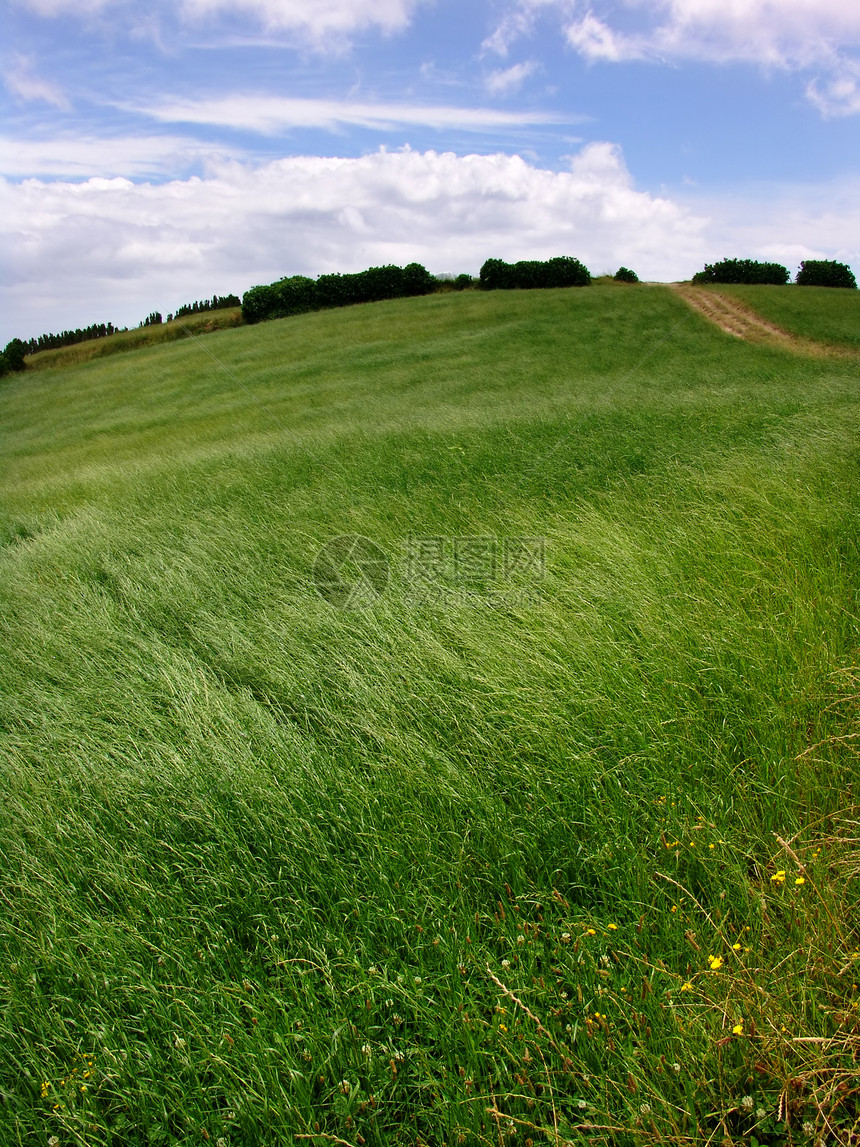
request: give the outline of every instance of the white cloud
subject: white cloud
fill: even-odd
[[[223,14],[231,18],[241,13],[268,30],[286,30],[296,32],[320,48],[338,47],[352,34],[368,28],[376,28],[385,33],[396,32],[408,27],[415,9],[424,0],[168,0],[150,7],[146,14],[150,16],[176,14],[193,23],[203,23]],[[109,7],[118,9],[127,8],[132,19],[137,23],[143,13],[124,0],[20,0],[39,16],[53,17],[63,14],[91,15]]]
[[[69,110],[70,104],[59,86],[37,75],[34,70],[33,62],[29,57],[17,54],[3,77],[4,86],[16,97],[23,102],[45,102],[63,110]]]
[[[631,265],[645,279],[669,280],[689,276],[706,262],[732,255],[778,259],[793,269],[802,257],[837,258],[860,268],[860,182],[785,192],[771,189],[756,199],[708,200],[690,195],[686,202],[637,190],[616,145],[595,142],[581,149],[565,172],[542,169],[517,156],[382,151],[360,158],[293,157],[257,165],[223,162],[205,176],[156,184],[98,177],[82,182],[0,181],[0,241],[4,250],[5,285],[0,289],[1,341],[100,320],[133,324],[154,308],[169,311],[188,298],[243,289],[288,274],[354,270],[378,263],[420,261],[435,271],[476,271],[488,256],[513,259],[568,254],[581,258],[596,274]]]
[[[150,115],[162,122],[216,125],[268,134],[276,134],[292,128],[334,129],[346,124],[385,131],[406,124],[439,129],[443,128],[475,131],[543,124],[580,122],[584,117],[532,112],[510,112],[491,109],[398,104],[365,104],[353,101],[281,97],[236,94],[214,99],[169,99],[151,106],[134,108],[138,113]]]
[[[812,81],[807,88],[807,96],[816,107],[827,117],[835,117],[860,113],[860,61],[846,61],[841,63],[830,78],[824,81]]]
[[[0,181],[0,229],[7,286],[0,293],[4,329],[26,336],[43,330],[96,321],[135,322],[155,307],[168,311],[186,298],[245,288],[290,273],[352,270],[379,263],[419,260],[434,270],[476,271],[487,257],[521,258],[573,254],[598,270],[631,264],[644,276],[665,277],[680,273],[700,258],[703,220],[675,203],[634,189],[619,150],[608,144],[590,144],[575,157],[569,171],[555,172],[535,167],[517,156],[382,151],[358,159],[295,157],[255,166],[226,163],[206,177],[157,184],[98,178],[75,184],[28,179],[18,184]]]
[[[47,17],[55,17],[67,13],[80,16],[89,16],[115,2],[115,0],[21,0],[22,4],[40,16]]]
[[[532,61],[525,61],[505,69],[497,69],[490,73],[485,80],[485,87],[492,95],[507,95],[518,91],[524,82],[536,69],[536,63]]]
[[[296,29],[319,41],[329,36],[344,36],[368,27],[377,27],[388,33],[401,30],[408,25],[418,0],[183,0],[182,11],[190,17],[199,20],[213,13],[242,11],[248,13],[269,29]]]
[[[557,8],[572,12],[575,7],[575,0],[519,0],[505,13],[496,29],[481,45],[484,52],[506,57],[512,45],[520,39],[532,33],[539,10]]]
[[[517,38],[530,34],[537,12],[552,6],[557,9],[568,44],[588,60],[611,61],[642,59],[667,60],[692,59],[715,63],[745,62],[765,67],[824,70],[826,80],[811,83],[807,94],[827,114],[848,114],[859,110],[858,60],[853,53],[860,48],[860,4],[855,0],[595,0],[574,6],[570,0],[517,0],[485,45],[505,55]]]
[[[569,44],[589,59],[598,60],[619,61],[627,56],[639,54],[621,39],[609,26],[589,12],[584,18],[569,25],[565,31]]]
[[[597,58],[626,59],[654,56],[724,61],[744,60],[769,65],[800,67],[831,60],[849,45],[860,45],[860,5],[850,0],[597,0],[572,12],[570,0],[521,0],[501,24],[513,27],[533,16],[535,10],[552,2],[559,11],[570,43],[585,55]]]
[[[238,152],[178,136],[86,137],[55,137],[42,140],[0,137],[0,173],[13,178],[36,176],[85,178],[92,176],[164,176],[202,164],[238,156]]]

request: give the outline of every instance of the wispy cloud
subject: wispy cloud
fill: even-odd
[[[824,81],[814,80],[808,85],[807,96],[826,118],[860,114],[860,60],[844,60],[834,70],[833,74]]]
[[[860,4],[846,0],[628,0],[595,0],[587,5],[574,5],[571,0],[514,0],[485,46],[505,55],[517,40],[531,35],[538,11],[556,10],[565,40],[575,51],[590,61],[618,62],[634,60],[697,60],[714,63],[743,62],[767,68],[820,70],[826,78],[810,83],[807,95],[826,114],[849,114],[860,110],[856,84],[860,41]]]
[[[86,17],[110,8],[113,18],[129,27],[139,27],[141,19],[168,20],[177,16],[185,23],[197,24],[210,23],[223,16],[235,24],[236,20],[271,31],[281,30],[297,34],[305,43],[322,50],[342,48],[354,33],[374,28],[386,34],[402,31],[410,25],[415,9],[426,0],[177,0],[155,0],[143,10],[126,0],[19,0],[20,4],[43,18],[70,15]]]
[[[301,31],[323,46],[327,38],[347,36],[364,28],[375,27],[387,33],[403,30],[408,24],[420,0],[183,0],[182,11],[189,19],[200,19],[224,12],[234,16],[237,12],[245,13],[268,29],[293,29]]]
[[[241,151],[174,135],[104,137],[75,135],[35,139],[0,137],[0,173],[9,178],[40,176],[46,177],[87,178],[92,176],[163,177],[178,172],[242,157]]]
[[[207,99],[168,99],[148,107],[138,107],[132,110],[155,117],[160,122],[215,125],[272,135],[294,128],[310,128],[332,130],[348,125],[386,132],[404,124],[439,129],[456,129],[473,132],[540,125],[583,122],[586,117],[576,115],[525,111],[503,111],[495,109],[386,103],[365,103],[328,99],[288,98],[246,94]]]
[[[21,102],[44,102],[65,111],[70,110],[70,102],[58,85],[40,76],[36,73],[32,59],[24,55],[16,54],[3,76],[4,86]]]
[[[497,69],[490,73],[485,80],[485,87],[492,95],[509,95],[519,90],[526,79],[535,72],[537,66],[535,61],[530,60],[512,66],[506,69]]]

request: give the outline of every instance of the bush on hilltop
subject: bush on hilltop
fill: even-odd
[[[563,255],[546,261],[530,260],[509,264],[499,259],[487,259],[480,271],[480,287],[485,290],[506,289],[537,289],[582,286],[590,284],[591,276],[587,268],[577,259]]]
[[[705,266],[703,270],[694,275],[692,281],[694,285],[715,284],[762,284],[785,285],[789,280],[789,271],[783,266],[776,263],[769,263],[746,259],[724,259],[722,262]]]
[[[809,260],[801,262],[795,281],[797,285],[805,285],[857,289],[856,278],[848,265],[834,261],[819,260]]]
[[[639,283],[639,276],[631,269],[621,266],[614,276],[614,280],[629,283]]]

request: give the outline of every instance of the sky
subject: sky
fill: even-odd
[[[484,260],[577,256],[597,275],[629,266],[647,280],[680,280],[724,256],[777,260],[794,273],[803,258],[828,258],[851,264],[860,278],[860,2],[856,0],[149,0],[3,0],[6,33],[1,51],[3,129],[0,133],[0,343],[97,322],[134,326],[150,313],[292,275],[352,271],[386,263],[422,262],[432,273],[477,273]]]

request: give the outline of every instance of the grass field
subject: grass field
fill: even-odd
[[[5,378],[0,389],[0,779],[0,1017],[0,1139],[3,1143],[235,1145],[849,1143],[858,1126],[858,877],[857,688],[860,365],[749,346],[711,327],[667,288],[596,286],[578,291],[455,293],[313,314]],[[341,584],[317,556],[338,535],[364,535],[388,558],[343,566]],[[336,607],[353,583],[365,596]]]
[[[860,290],[818,287],[740,286],[720,286],[720,291],[749,305],[758,313],[791,333],[823,343],[860,349]]]

